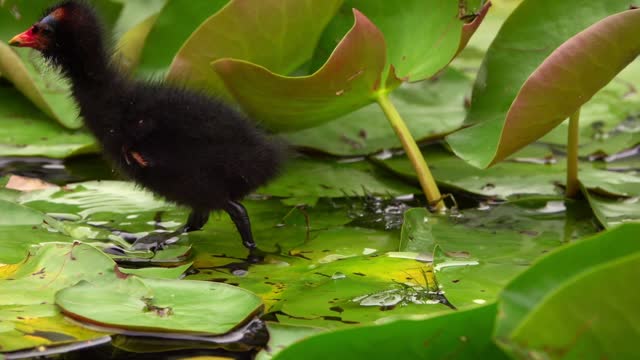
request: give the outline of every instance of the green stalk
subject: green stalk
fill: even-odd
[[[430,206],[433,206],[436,211],[441,212],[446,210],[441,194],[421,152],[405,123],[395,107],[388,98],[388,93],[384,92],[379,92],[376,97],[378,103],[384,112],[396,134],[400,140],[406,153],[412,164],[417,174],[421,186]]]
[[[565,196],[569,198],[575,198],[579,191],[578,170],[578,154],[579,132],[579,128],[580,108],[569,118],[569,127],[567,149],[567,165],[566,188]]]

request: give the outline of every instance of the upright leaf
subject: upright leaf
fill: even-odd
[[[240,0],[231,0],[226,6],[209,18],[192,34],[173,59],[167,78],[171,81],[184,83],[222,95],[226,94],[223,84],[210,65],[213,61],[223,58],[233,58],[252,62],[286,74],[295,70],[310,58],[318,38],[327,23],[334,14],[342,0],[315,1],[311,0],[264,0],[260,1]]]
[[[256,64],[236,59],[222,59],[213,63],[214,68],[244,110],[268,127],[280,131],[298,130],[315,126],[351,112],[374,101],[377,93],[391,91],[404,80],[415,81],[432,76],[449,63],[468,39],[475,23],[464,32],[465,22],[458,17],[459,11],[457,3],[449,0],[405,1],[401,7],[392,2],[377,0],[373,1],[347,1],[336,19],[329,26],[319,46],[333,49],[334,42],[339,41],[325,63],[314,74],[307,76],[284,76],[288,73],[261,63]],[[355,19],[353,24],[345,19],[353,11]],[[349,26],[350,30],[342,38],[343,29]],[[488,10],[488,5],[483,8],[481,15]]]
[[[475,84],[471,108],[466,121],[474,126],[449,136],[448,141],[458,155],[477,167],[486,167],[496,163],[545,134],[574,112],[587,101],[640,53],[640,44],[635,37],[640,30],[640,10],[628,10],[630,4],[627,0],[562,2],[547,0],[538,1],[526,0],[506,22],[488,52]]]

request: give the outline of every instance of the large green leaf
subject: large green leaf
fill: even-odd
[[[5,43],[12,37],[25,30],[40,18],[42,11],[56,1],[52,0],[12,0],[3,2],[0,8],[0,71],[8,79],[14,83],[16,87],[40,109],[46,114],[68,128],[76,129],[82,126],[75,103],[70,95],[70,87],[68,81],[63,81],[58,74],[50,69],[44,62],[36,51],[29,49],[12,49]],[[112,23],[121,9],[120,5],[107,0],[100,0],[95,3],[109,24]]]
[[[135,34],[145,37],[145,41],[139,44],[140,58],[132,60],[139,63],[135,70],[137,74],[145,76],[164,76],[168,70],[174,57],[189,37],[204,21],[222,8],[230,0],[192,1],[187,2],[174,0],[167,0],[165,5],[158,14],[147,20],[148,24],[142,24],[136,29],[132,29],[128,36]],[[214,46],[218,41],[206,41],[207,45]]]
[[[477,167],[486,167],[503,159],[520,148],[542,136],[574,112],[635,58],[640,49],[634,37],[638,30],[640,10],[628,10],[629,2],[624,0],[563,2],[545,0],[541,2],[528,0],[515,10],[503,27],[488,52],[475,85],[471,109],[466,121],[474,126],[449,136],[448,140],[458,155]]]
[[[259,312],[262,306],[261,300],[253,294],[240,288],[220,283],[158,279],[147,279],[128,276],[102,285],[85,281],[56,293],[55,301],[65,314],[83,321],[108,327],[142,331],[166,331],[204,335],[219,335],[229,332]]]
[[[402,320],[385,324],[331,332],[317,335],[288,347],[274,357],[278,360],[293,359],[322,359],[333,358],[356,359],[388,359],[392,358],[413,359],[464,359],[471,358],[506,359],[505,355],[494,345],[489,335],[496,317],[496,305],[489,305],[476,309],[459,312],[424,320]]]
[[[637,254],[640,250],[640,243],[636,240],[640,230],[640,224],[626,224],[558,250],[536,262],[533,267],[522,274],[507,286],[501,295],[500,312],[504,315],[500,317],[496,327],[495,334],[501,341],[507,341],[522,324],[528,321],[531,311],[537,308],[564,287],[571,284],[600,266],[616,261],[630,254]],[[593,296],[597,296],[601,300],[610,295],[621,279],[612,276],[609,280],[591,283],[600,290],[593,290],[574,296],[571,301],[567,301],[566,305],[574,305],[587,302],[602,306],[602,310],[608,308],[607,304],[600,301],[594,302]],[[578,316],[582,319],[579,326],[588,333],[592,333],[596,327],[583,327],[584,323],[593,320],[594,311],[575,312],[567,310],[556,313],[558,317],[567,316],[562,321],[559,317],[553,324],[561,324],[566,322],[576,325],[574,316]],[[576,333],[572,331],[561,336],[569,335],[575,339]],[[628,295],[616,295],[617,300]],[[610,288],[605,284],[612,284]]]
[[[640,250],[631,255],[594,267],[585,274],[573,279],[547,296],[527,317],[512,334],[511,341],[526,348],[526,354],[538,354],[552,358],[577,359],[609,357],[613,358],[630,359],[637,356],[637,341],[640,336],[640,330],[637,325],[640,315],[637,305],[640,301],[640,291],[629,291],[629,283],[635,281],[640,265]],[[592,299],[593,294],[597,294],[598,302]]]
[[[167,76],[168,80],[188,84],[194,87],[202,88],[219,95],[227,95],[224,86],[217,74],[211,68],[210,63],[222,58],[233,58],[255,63],[285,74],[293,71],[310,58],[318,38],[327,23],[334,14],[342,0],[313,1],[309,0],[269,0],[255,1],[231,0],[226,6],[202,23],[183,45],[174,58]]]
[[[331,34],[343,34],[342,29],[347,22],[344,17],[344,12],[351,13],[352,7],[355,20],[352,27],[341,39],[325,63],[312,75],[287,77],[286,73],[270,67],[235,59],[221,59],[212,64],[224,81],[225,85],[244,110],[271,129],[282,131],[298,130],[319,125],[351,112],[374,101],[377,92],[390,92],[404,80],[420,80],[433,75],[448,64],[471,34],[463,30],[464,22],[458,18],[458,6],[455,2],[443,0],[417,1],[404,1],[401,7],[387,1],[347,1],[338,17],[327,30]],[[415,33],[420,34],[420,41],[415,43]]]

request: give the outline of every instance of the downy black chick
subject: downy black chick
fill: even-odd
[[[223,103],[198,92],[162,83],[132,80],[110,61],[110,52],[99,17],[91,6],[82,1],[66,0],[48,9],[43,17],[27,30],[10,40],[9,45],[33,48],[41,52],[44,58],[72,82],[72,96],[79,106],[81,117],[102,146],[104,154],[122,174],[155,193],[173,202],[191,207],[192,211],[182,231],[199,230],[208,220],[210,211],[223,210],[227,212],[235,224],[247,249],[255,248],[247,212],[239,200],[275,176],[281,167],[285,150],[280,142],[272,140],[243,115]]]

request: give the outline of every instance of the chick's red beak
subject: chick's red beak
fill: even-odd
[[[41,44],[40,37],[33,33],[33,27],[32,27],[20,34],[19,34],[14,37],[9,41],[9,45],[19,47],[28,47],[36,49],[41,49]]]

